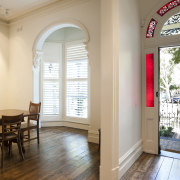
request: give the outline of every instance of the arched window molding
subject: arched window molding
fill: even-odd
[[[89,41],[89,34],[85,26],[79,22],[78,21],[66,19],[67,20],[61,20],[52,24],[48,26],[40,32],[35,41],[33,47],[33,65],[36,65],[36,62],[34,62],[40,53],[38,52],[42,52],[42,48],[45,41],[48,36],[52,33],[59,29],[67,27],[73,27],[81,29],[85,36],[85,39],[86,45]]]
[[[40,90],[39,83],[40,85],[39,78],[39,73],[41,61],[43,53],[42,51],[43,45],[48,36],[57,30],[62,28],[69,27],[73,27],[81,29],[85,36],[85,42],[86,48],[87,50],[87,45],[90,39],[89,36],[89,34],[85,26],[78,21],[70,19],[65,19],[51,24],[41,31],[35,40],[32,51],[33,55],[33,68],[32,66],[33,74],[33,101],[35,102],[39,102],[40,100],[40,98],[39,94]]]
[[[180,11],[180,10],[179,6],[174,7],[176,8],[171,9],[166,13],[162,16],[160,16],[157,12],[159,9],[169,2],[171,1],[167,0],[166,1],[160,2],[159,5],[155,5],[157,6],[153,9],[152,13],[150,13],[146,19],[144,24],[143,27],[143,37],[146,37],[148,27],[151,20],[152,19],[156,20],[157,22],[157,23],[156,27],[154,31],[154,35],[153,38],[146,38],[147,40],[145,41],[152,43],[150,42],[156,40],[154,39],[158,39],[158,43],[160,41],[164,41],[165,38],[170,39],[166,36],[167,37],[160,37],[160,33],[164,24],[169,18],[175,14],[179,13]],[[175,36],[174,39],[176,39]],[[177,36],[179,35],[174,35]]]
[[[168,41],[170,45],[171,44],[179,44],[179,41],[180,35],[168,36],[160,36],[161,31],[165,23],[169,18],[175,14],[179,13],[180,11],[179,7],[177,7],[171,10],[163,16],[159,16],[156,12],[157,9],[155,10],[153,15],[151,15],[151,17],[146,20],[144,24],[143,31],[144,45],[147,47],[153,47],[154,45],[161,46],[166,45]],[[147,30],[150,22],[152,18],[156,20],[157,22],[157,24],[154,32],[154,36],[151,38],[146,38]]]
[[[37,71],[39,71],[40,63],[42,58],[43,52],[41,51],[36,50],[33,55],[33,69]]]
[[[168,12],[176,7],[180,5],[180,0],[173,0],[169,2],[159,9],[157,12],[160,16],[163,16]]]

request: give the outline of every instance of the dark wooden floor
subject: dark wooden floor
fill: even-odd
[[[180,160],[161,156],[157,156],[149,154],[143,153],[140,157],[133,165],[128,171],[121,179],[122,180],[168,180],[180,180]]]
[[[99,180],[99,158],[98,145],[91,143],[87,143],[87,131],[70,128],[60,127],[55,128],[41,128],[40,133],[40,143],[39,148],[36,140],[31,141],[31,143],[25,143],[25,148],[26,152],[24,161],[22,161],[18,153],[17,149],[16,144],[13,145],[12,150],[12,157],[9,157],[6,152],[4,163],[4,168],[0,173],[0,180],[20,180],[18,179],[27,180],[90,180]]]

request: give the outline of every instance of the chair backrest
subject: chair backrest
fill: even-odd
[[[7,135],[13,133],[11,132],[16,133],[20,133],[21,123],[23,120],[23,114],[19,114],[21,115],[11,116],[4,116],[3,114],[2,119],[2,136],[4,140],[4,135]]]
[[[30,114],[33,114],[38,113],[38,115],[35,115],[29,116],[29,119],[34,120],[38,120],[39,119],[39,115],[41,107],[41,102],[39,103],[32,103],[30,100],[29,110]]]

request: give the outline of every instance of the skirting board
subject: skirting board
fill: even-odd
[[[119,180],[133,164],[138,158],[142,153],[143,152],[142,149],[142,140],[139,141],[125,154],[119,159]]]
[[[94,143],[99,144],[99,134],[98,130],[89,130],[88,133],[88,142],[90,142]]]
[[[79,129],[88,130],[88,142],[90,142],[94,143],[99,144],[99,134],[98,130],[89,130],[89,125],[77,123],[62,121],[63,122],[47,121],[41,121],[41,127],[49,127],[62,126],[75,128]]]
[[[89,129],[89,125],[85,124],[76,123],[64,121],[60,122],[48,121],[41,121],[41,127],[51,127],[55,126],[53,127],[58,126],[62,126],[75,128],[79,129],[88,130]]]

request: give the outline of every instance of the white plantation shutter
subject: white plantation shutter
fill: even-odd
[[[61,119],[62,115],[62,110],[61,112],[62,106],[62,53],[62,43],[52,42],[45,42],[43,46],[43,53],[41,69],[41,91],[42,111],[42,116],[41,116],[43,121],[57,121]]]
[[[59,80],[59,63],[57,63],[45,62],[44,65],[44,72],[43,70],[44,79],[53,79],[51,80],[55,79],[57,80],[58,78]]]
[[[66,47],[66,116],[80,118],[87,118],[88,116],[88,63],[87,50],[85,49],[85,45],[82,43],[78,43],[74,44],[68,44]]]
[[[43,56],[41,77],[42,81],[41,87],[42,109],[42,117],[44,121],[66,121],[82,123],[87,124],[88,122],[88,62],[87,51],[84,44],[79,42],[67,43],[63,45],[58,43],[46,42],[44,46]]]
[[[46,115],[58,115],[59,113],[59,96],[60,92],[59,87],[59,63],[45,62],[43,64],[43,114]]]

